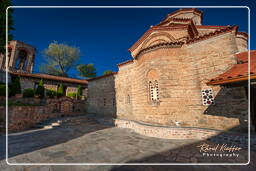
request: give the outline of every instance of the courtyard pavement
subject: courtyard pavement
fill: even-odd
[[[35,129],[17,133],[13,133],[9,135],[9,162],[12,163],[145,163],[210,163],[215,162],[236,163],[238,162],[243,163],[247,163],[247,150],[243,149],[239,152],[239,157],[211,157],[203,156],[198,146],[204,143],[213,145],[213,143],[204,141],[192,140],[171,140],[148,137],[138,134],[129,129],[119,128],[106,125],[100,124],[93,119],[83,116],[78,117],[62,118],[62,122],[60,126],[49,129]],[[1,171],[63,171],[92,170],[164,170],[233,170],[256,170],[255,152],[251,152],[251,164],[246,166],[126,166],[128,165],[116,166],[111,165],[105,166],[94,166],[96,165],[85,166],[10,166],[6,164],[5,157],[5,147],[4,145],[5,137],[1,135],[0,168]]]

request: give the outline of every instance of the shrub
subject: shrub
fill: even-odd
[[[64,89],[62,84],[61,83],[57,90],[57,96],[60,97],[64,96]]]
[[[42,97],[43,99],[45,90],[43,84],[43,80],[41,79],[35,92],[35,94],[39,96],[41,99]]]
[[[26,89],[25,89],[23,93],[23,97],[34,97],[35,93],[34,89],[30,88]]]
[[[14,81],[11,85],[11,90],[10,88],[11,92],[11,95],[20,94],[21,93],[20,78],[18,75],[17,77],[15,77]]]
[[[4,85],[0,85],[0,96],[6,96],[6,86]]]
[[[57,92],[56,91],[51,89],[52,90],[47,90],[46,93],[47,96],[51,98],[52,98],[57,95]]]
[[[82,89],[80,85],[79,85],[77,89],[77,95],[79,99],[82,95]]]
[[[73,92],[69,92],[67,95],[68,97],[75,98],[77,94],[78,93]]]

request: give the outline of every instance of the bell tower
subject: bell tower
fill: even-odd
[[[16,40],[13,40],[9,42],[8,47],[8,61],[5,55],[0,56],[0,69],[5,70],[6,70],[6,63],[7,61],[7,66],[9,71],[14,72],[21,72],[32,73],[34,64],[35,54],[35,48],[32,46]]]

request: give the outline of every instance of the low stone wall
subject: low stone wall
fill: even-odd
[[[45,99],[42,105],[34,106],[9,106],[8,109],[8,129],[10,132],[23,130],[31,127],[38,123],[50,118],[53,118],[62,116],[66,116],[79,115],[85,113],[85,108],[84,101],[79,100],[75,100],[67,97],[62,97],[64,98],[54,99]],[[3,132],[3,128],[5,128],[5,117],[6,109],[4,106],[0,106],[0,119],[2,122],[1,127]],[[33,101],[32,97],[30,100]],[[37,104],[37,101],[34,102]]]
[[[122,128],[129,128],[133,130],[137,133],[147,136],[159,138],[170,139],[191,139],[206,140],[210,140],[214,142],[219,143],[227,142],[238,145],[239,147],[246,148],[248,147],[248,138],[247,134],[233,133],[229,132],[225,132],[217,130],[200,128],[186,127],[170,127],[164,126],[150,125],[136,121],[126,120],[115,119],[115,126]],[[255,135],[251,136],[251,145],[252,149],[256,150],[256,137]]]

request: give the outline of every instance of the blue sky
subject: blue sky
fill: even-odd
[[[36,47],[37,50],[34,70],[38,73],[38,66],[44,61],[41,51],[48,47],[49,43],[55,40],[61,43],[66,43],[80,48],[82,54],[79,63],[93,63],[97,69],[97,75],[101,75],[106,70],[112,70],[117,71],[116,64],[132,58],[127,49],[139,39],[148,28],[152,25],[158,24],[167,14],[177,9],[172,8],[168,9],[147,9],[143,8],[139,9],[82,9],[15,9],[13,16],[15,30],[11,33],[14,35],[14,39],[23,41]],[[233,1],[227,0],[211,2],[213,1],[204,1],[194,0],[178,2],[179,1],[160,1],[156,2],[144,1],[131,2],[127,3],[125,1],[113,2],[98,1],[94,2],[86,1],[75,1],[59,0],[51,1],[13,0],[13,5],[170,5],[176,5],[194,5],[245,5],[251,7],[251,34],[254,35],[251,40],[251,49],[256,49],[254,42],[255,40],[255,21],[253,20],[255,15],[255,2],[251,3],[246,1]],[[239,31],[244,31],[248,32],[248,11],[246,8],[242,9],[226,8],[222,9],[216,8],[212,9],[202,8],[198,8],[204,12],[203,17],[203,25],[239,25]],[[77,73],[72,69],[69,74],[74,77]]]

